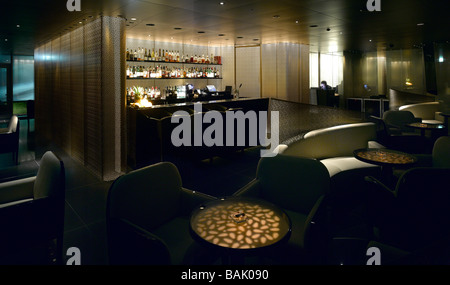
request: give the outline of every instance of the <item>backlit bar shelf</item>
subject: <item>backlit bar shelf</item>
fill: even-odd
[[[127,62],[134,63],[153,63],[176,64],[193,65],[213,66],[220,66],[223,64],[205,63],[200,63],[182,62],[175,62],[159,61],[141,60],[137,61],[131,60],[127,60]]]
[[[211,77],[213,78],[206,77],[190,78],[186,77],[174,78],[128,78],[127,76],[127,80],[216,80],[220,80],[224,78],[219,78]]]

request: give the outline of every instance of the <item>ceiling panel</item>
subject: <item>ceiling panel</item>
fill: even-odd
[[[439,0],[430,1],[420,0],[382,0],[382,12],[368,12],[364,0],[224,0],[224,5],[219,4],[220,0],[82,0],[82,12],[68,12],[65,7],[66,1],[42,0],[22,0],[18,6],[16,1],[3,1],[0,22],[0,52],[13,51],[18,54],[32,54],[36,44],[46,41],[79,25],[78,21],[89,21],[101,14],[109,16],[122,16],[127,19],[126,33],[129,37],[150,38],[157,40],[171,40],[185,42],[195,41],[199,44],[254,44],[257,37],[262,43],[291,41],[307,44],[325,51],[331,45],[338,46],[339,50],[349,49],[356,50],[375,50],[379,47],[408,48],[424,43],[449,40],[448,30],[449,22],[447,14],[449,1]],[[156,26],[148,27],[149,22]],[[416,26],[423,22],[425,26]],[[202,30],[205,34],[197,34]],[[183,30],[173,30],[178,27]],[[132,21],[133,16],[138,20]],[[273,18],[276,14],[280,18]],[[222,38],[218,34],[225,34]]]

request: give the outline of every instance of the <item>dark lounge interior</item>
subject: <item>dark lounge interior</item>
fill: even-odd
[[[0,18],[0,259],[2,265],[246,265],[266,266],[337,265],[450,265],[450,135],[448,120],[450,112],[450,51],[446,1],[367,1],[363,0],[307,1],[106,0],[52,1],[3,2],[1,10],[9,12]]]

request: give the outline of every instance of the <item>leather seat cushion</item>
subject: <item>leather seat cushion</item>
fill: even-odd
[[[330,177],[332,177],[341,172],[347,171],[364,168],[379,168],[379,166],[361,161],[353,157],[334,157],[336,158],[331,158],[320,160],[326,167],[330,175]]]

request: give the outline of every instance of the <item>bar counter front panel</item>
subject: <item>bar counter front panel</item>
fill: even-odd
[[[241,98],[237,99],[228,99],[210,100],[194,102],[186,102],[158,105],[146,108],[139,108],[132,106],[127,107],[128,141],[128,164],[133,170],[148,165],[162,161],[173,161],[173,159],[185,158],[196,160],[201,160],[218,156],[225,156],[229,154],[249,147],[253,147],[249,137],[249,123],[246,119],[245,134],[245,146],[237,146],[237,119],[234,123],[234,142],[233,146],[225,146],[226,138],[226,122],[225,118],[227,110],[234,111],[241,111],[245,114],[249,111],[254,111],[257,115],[257,123],[259,127],[259,117],[258,115],[260,111],[268,111],[269,105],[269,98]],[[203,113],[214,110],[218,111],[222,114],[223,132],[223,146],[206,146],[203,141],[201,146],[194,146],[194,103],[201,103]],[[177,111],[185,111],[189,114],[191,123],[191,146],[174,146],[171,140],[172,131],[182,122],[176,123],[171,123],[172,115]],[[202,117],[202,134],[214,121],[210,123],[203,122],[203,115]],[[259,132],[257,142],[259,143]]]

